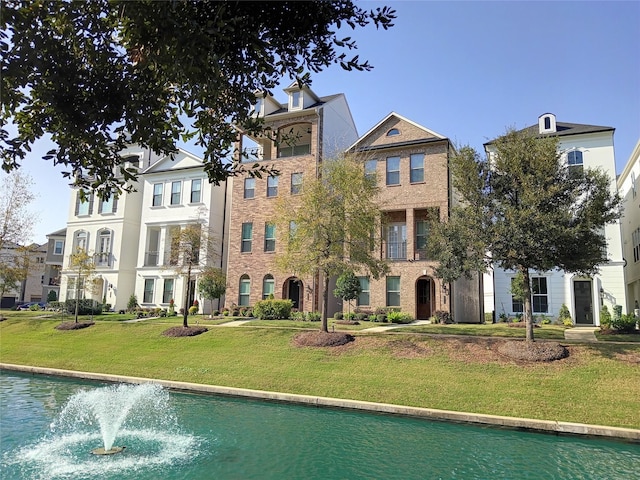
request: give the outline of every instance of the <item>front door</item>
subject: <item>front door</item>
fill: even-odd
[[[419,278],[416,284],[416,301],[417,309],[416,318],[425,320],[432,316],[432,281],[427,278]]]
[[[592,281],[574,281],[574,287],[575,321],[576,325],[594,325],[592,294]]]
[[[300,284],[299,280],[295,279],[289,279],[287,288],[288,292],[288,298],[294,303],[292,308],[296,309],[300,309]]]

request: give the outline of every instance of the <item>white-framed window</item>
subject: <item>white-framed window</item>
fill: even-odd
[[[636,263],[640,261],[640,228],[637,228],[636,230],[632,232],[633,254],[634,259],[634,263]]]
[[[174,279],[172,278],[165,278],[163,284],[163,303],[170,303],[170,302],[173,298],[174,283]]]
[[[386,306],[393,307],[400,307],[400,276],[387,276],[386,279]]]
[[[110,266],[111,252],[112,233],[110,230],[104,229],[98,233],[97,245],[95,258],[95,262],[97,266]]]
[[[244,181],[244,198],[246,199],[250,199],[254,198],[255,194],[255,178],[246,178]]]
[[[399,260],[406,259],[406,245],[407,241],[406,236],[406,223],[392,223],[387,226],[387,258],[393,260]]]
[[[161,206],[162,204],[163,188],[163,184],[161,183],[156,183],[158,184],[154,184],[153,189],[152,206]]]
[[[147,278],[146,280],[145,278],[143,297],[143,303],[153,303],[154,289],[155,281],[156,280]]]
[[[363,276],[357,278],[359,279],[361,291],[357,299],[357,306],[366,306],[370,305],[370,281],[369,277]]]
[[[548,313],[548,307],[549,303],[548,294],[547,277],[530,277],[531,287],[531,300],[533,313]],[[523,300],[512,296],[512,313],[524,313],[524,305]],[[511,281],[512,285],[516,278],[512,278]]]
[[[410,183],[417,183],[424,182],[424,153],[420,153],[416,154],[410,154]]]
[[[395,136],[400,134],[399,130],[396,128],[392,128],[387,132],[386,136]]]
[[[253,113],[255,116],[259,116],[263,114],[262,111],[263,113],[264,98],[258,97],[260,98],[257,98],[255,103],[254,106]]]
[[[191,188],[190,203],[200,203],[201,201],[202,179],[193,179],[191,182]]]
[[[583,153],[578,150],[574,150],[567,153],[567,159],[571,176],[581,176],[583,172]]]
[[[239,292],[238,305],[241,306],[250,306],[250,297],[251,285],[250,278],[247,274],[243,274],[240,278],[239,288]]]
[[[117,206],[117,200],[114,195],[110,195],[108,199],[100,199],[98,207],[98,213],[104,214],[107,213],[115,213]]]
[[[291,194],[293,195],[300,194],[302,190],[303,178],[303,173],[297,172],[291,174]]]
[[[64,251],[64,241],[60,240],[55,240],[53,254],[56,255],[62,255]]]
[[[241,252],[252,252],[252,222],[242,223],[241,242]]]
[[[174,181],[173,183],[172,181],[171,191],[171,195],[170,204],[173,205],[179,205],[181,202],[181,190],[182,182],[180,181]]]
[[[88,240],[89,236],[88,232],[84,231],[77,231],[74,236],[74,253],[80,250],[86,252],[88,248]]]
[[[263,279],[263,288],[262,299],[268,299],[270,295],[274,295],[275,291],[275,281],[273,275],[267,273]]]
[[[278,188],[279,176],[269,176],[267,179],[267,197],[276,197],[278,193]]]
[[[92,214],[93,204],[93,195],[90,195],[83,200],[80,197],[80,192],[78,192],[76,199],[75,216],[84,216]]]
[[[275,234],[276,230],[275,224],[269,223],[265,223],[265,229],[264,252],[275,252],[276,238]]]
[[[292,110],[299,109],[302,107],[302,92],[298,90],[299,91],[294,91],[290,93],[291,108]]]
[[[393,157],[388,157],[386,160],[386,185],[400,185],[400,157],[395,156]]]
[[[365,177],[369,179],[371,179],[375,181],[377,177],[376,173],[377,167],[377,160],[373,159],[374,160],[369,160],[365,161],[364,168]]]

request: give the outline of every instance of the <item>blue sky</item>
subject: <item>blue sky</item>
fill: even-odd
[[[394,7],[399,15],[393,28],[387,31],[370,28],[344,32],[356,39],[359,46],[357,53],[376,67],[370,72],[344,72],[337,66],[313,77],[312,89],[320,96],[345,93],[360,136],[392,111],[450,138],[456,145],[468,144],[480,150],[484,142],[505,132],[508,127],[523,128],[536,123],[539,115],[549,112],[556,114],[558,121],[608,126],[616,128],[614,138],[617,172],[621,172],[640,136],[640,1],[588,1],[549,2],[537,1],[447,1],[404,1],[383,2],[361,1],[359,5],[368,9],[388,4]],[[25,163],[23,169],[32,175],[39,190],[39,197],[32,209],[41,215],[34,229],[33,241],[44,242],[46,234],[65,227],[70,195],[67,183],[56,169],[38,157],[48,147],[42,144]],[[273,92],[280,102],[287,98],[280,89]],[[291,82],[286,79],[283,88]]]

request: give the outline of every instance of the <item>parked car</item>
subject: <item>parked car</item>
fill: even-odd
[[[21,311],[30,310],[33,305],[37,305],[40,309],[44,309],[46,307],[46,303],[44,302],[27,302],[29,303],[24,303],[17,306],[16,309]]]

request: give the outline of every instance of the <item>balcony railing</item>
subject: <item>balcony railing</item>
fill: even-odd
[[[110,267],[112,264],[112,257],[111,253],[105,252],[101,253],[98,253],[94,255],[94,263],[96,267]]]
[[[150,252],[145,252],[144,262],[144,266],[158,266],[159,262],[159,252],[155,251],[148,251]]]
[[[387,252],[386,258],[390,260],[406,260],[407,257],[406,253],[406,241],[401,242],[387,242]]]

